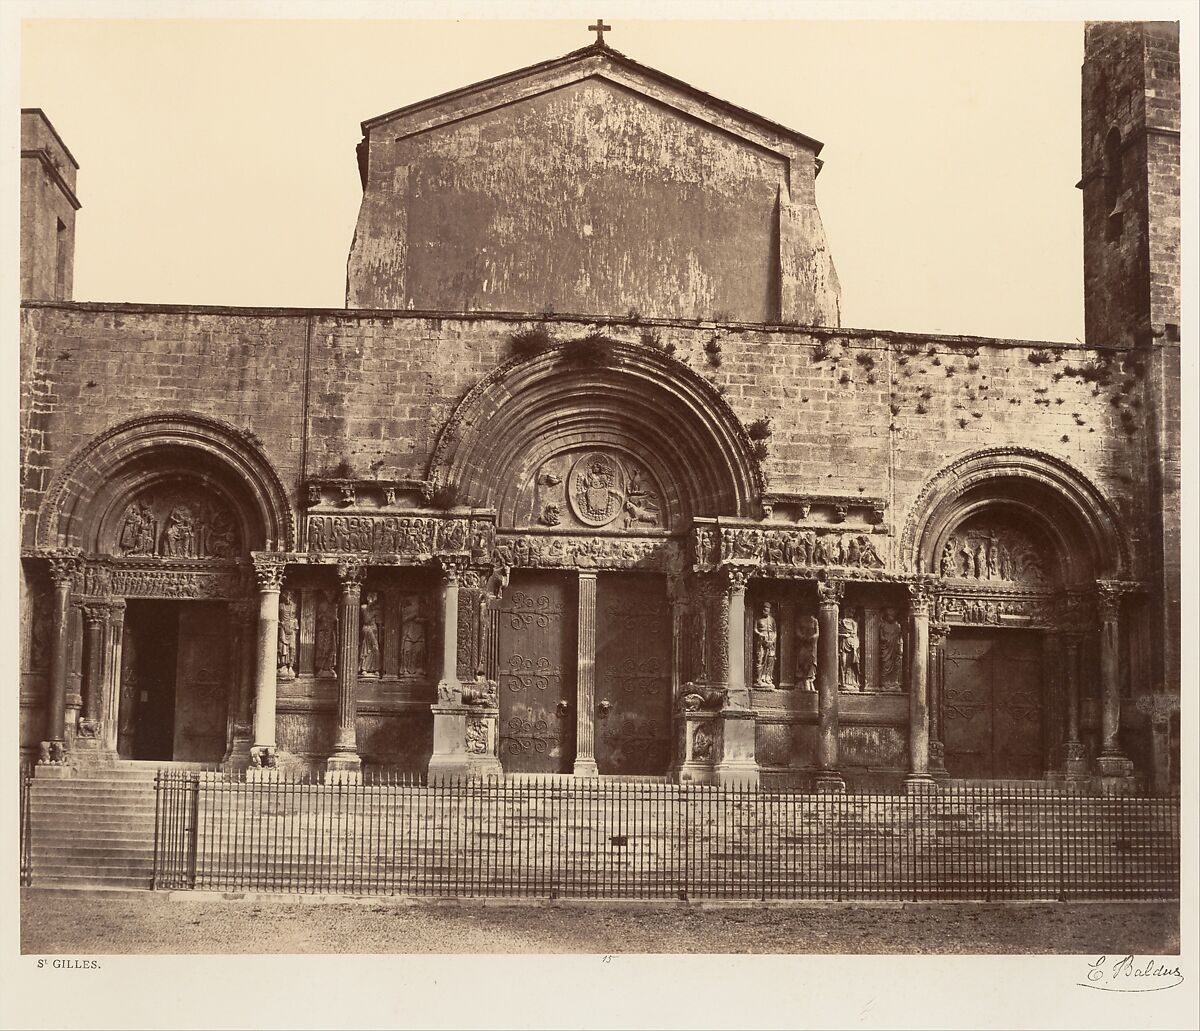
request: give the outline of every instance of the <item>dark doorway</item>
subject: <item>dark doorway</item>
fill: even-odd
[[[664,576],[616,573],[599,575],[597,583],[595,753],[599,773],[614,775],[660,775],[666,773],[670,758],[671,732],[670,724],[672,627]]]
[[[500,760],[506,772],[564,773],[573,771],[576,738],[577,594],[574,578],[561,574],[537,572],[514,572],[499,613],[497,668],[499,684],[500,728]]]
[[[1035,633],[1015,630],[953,630],[946,645],[943,717],[946,768],[951,777],[968,778],[1024,779],[1041,777],[1044,772],[1042,709],[1042,681],[1040,637]]]
[[[121,757],[141,760],[219,762],[224,756],[226,732],[226,700],[228,692],[228,643],[226,605],[220,602],[179,602],[156,600],[128,600],[125,612],[118,747]]]

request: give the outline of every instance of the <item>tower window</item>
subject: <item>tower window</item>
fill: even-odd
[[[1114,127],[1109,132],[1105,140],[1103,173],[1105,194],[1105,205],[1107,212],[1107,234],[1110,241],[1121,234],[1123,215],[1121,196],[1123,186],[1122,173],[1121,139],[1119,130]]]

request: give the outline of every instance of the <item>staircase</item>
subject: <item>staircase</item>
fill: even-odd
[[[155,826],[155,775],[158,763],[123,762],[80,772],[69,778],[34,778],[29,787],[28,852],[30,885],[37,887],[143,889],[151,888]]]

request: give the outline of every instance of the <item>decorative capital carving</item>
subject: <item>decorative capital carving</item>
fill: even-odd
[[[737,592],[745,590],[749,580],[758,572],[757,564],[736,565],[730,563],[726,563],[721,566],[720,572],[724,589],[729,592]]]
[[[950,632],[950,625],[940,622],[931,622],[928,629],[930,641],[931,644],[939,644],[944,643]]]
[[[934,598],[934,593],[926,583],[912,583],[907,586],[910,599],[909,610],[911,615],[927,617],[932,613]]]
[[[1180,698],[1178,694],[1162,692],[1140,696],[1136,701],[1136,708],[1149,716],[1152,723],[1160,725],[1168,723],[1174,714],[1180,711]]]
[[[460,587],[466,590],[480,590],[483,585],[483,580],[481,575],[477,570],[471,569],[466,569],[459,576]]]
[[[336,563],[336,573],[343,590],[356,590],[361,588],[365,572],[365,565],[363,561],[354,557],[343,557]]]
[[[458,584],[469,563],[466,557],[458,555],[437,555],[434,560],[441,571],[443,583],[447,585]]]
[[[821,580],[816,583],[819,605],[839,605],[844,596],[845,586],[844,581],[838,580]]]
[[[279,556],[260,553],[254,553],[252,559],[255,579],[259,592],[280,591],[284,577],[285,563]]]
[[[1101,621],[1106,622],[1117,619],[1119,615],[1121,598],[1125,590],[1124,585],[1117,581],[1103,581],[1097,581],[1097,612]]]
[[[43,552],[43,557],[48,561],[50,578],[56,587],[72,585],[81,568],[81,552],[77,549],[59,549],[61,550]]]
[[[84,621],[88,628],[95,628],[102,627],[109,617],[110,609],[107,604],[88,603],[81,606]]]

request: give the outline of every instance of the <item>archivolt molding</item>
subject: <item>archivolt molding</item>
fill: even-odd
[[[178,411],[149,414],[114,425],[74,452],[55,476],[38,511],[35,539],[39,548],[80,547],[94,532],[105,513],[94,511],[98,493],[136,459],[154,459],[154,453],[189,452],[207,459],[229,477],[231,484],[243,493],[269,549],[294,550],[296,546],[296,521],[281,480],[263,449],[251,435],[212,417]],[[141,477],[141,484],[153,480],[153,474]],[[184,465],[178,471],[186,473],[191,471]]]
[[[905,572],[933,574],[938,573],[936,547],[948,526],[992,505],[1008,507],[1042,526],[1063,552],[1064,574],[1071,575],[1070,561],[1073,553],[1083,548],[1091,577],[1128,577],[1131,572],[1131,552],[1112,507],[1097,488],[1084,474],[1058,457],[1029,448],[999,447],[972,451],[960,456],[926,482],[911,507],[900,538],[899,557]],[[1012,487],[1031,487],[1043,494],[1050,508],[1031,504],[1014,493]]]
[[[728,402],[706,381],[675,360],[648,349],[613,341],[607,343],[603,361],[579,360],[568,352],[569,343],[552,345],[533,357],[519,356],[500,366],[466,393],[441,431],[431,457],[428,476],[431,492],[453,485],[470,503],[492,507],[513,488],[504,480],[533,455],[545,457],[559,448],[587,446],[591,432],[598,432],[597,443],[610,441],[617,449],[640,456],[659,476],[678,485],[682,512],[691,515],[755,515],[764,489],[762,470],[753,457],[750,439]]]

